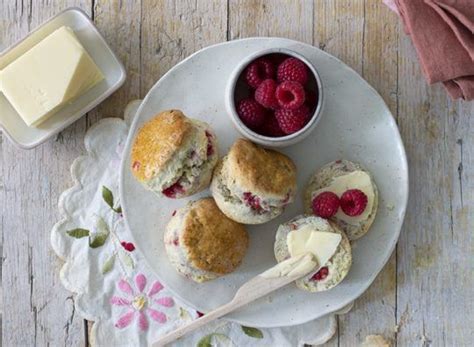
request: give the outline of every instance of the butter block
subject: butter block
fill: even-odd
[[[22,118],[28,126],[37,126],[46,120],[61,107],[81,95],[105,78],[90,56],[78,40],[71,28],[63,26],[49,35],[24,54],[0,71],[0,90]]]

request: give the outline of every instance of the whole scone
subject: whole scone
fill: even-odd
[[[197,282],[204,282],[234,271],[240,264],[247,250],[249,241],[247,231],[243,225],[229,219],[218,208],[213,198],[208,197],[195,201],[176,211],[167,226],[164,236],[165,247],[168,257],[179,273]]]
[[[132,147],[131,158],[132,172],[136,179],[148,189],[161,196],[164,195],[170,198],[179,198],[189,196],[203,190],[209,185],[214,167],[218,158],[217,141],[214,133],[208,124],[197,120],[188,118],[180,110],[168,110],[160,113],[146,123],[137,133]]]
[[[349,180],[345,183],[350,183],[346,186],[342,185],[339,188],[339,197],[343,190],[356,188],[362,190],[368,197],[368,202],[366,208],[362,214],[354,217],[347,216],[340,207],[336,214],[329,219],[337,224],[346,234],[350,240],[355,240],[367,233],[375,218],[378,207],[378,192],[377,187],[370,172],[359,164],[346,160],[339,160],[326,164],[311,177],[305,190],[304,199],[305,212],[312,215],[312,200],[319,194],[324,191],[332,191],[331,186],[336,178],[344,176],[349,177],[352,181]]]
[[[296,281],[297,288],[312,292],[321,292],[333,288],[343,280],[348,273],[352,264],[352,257],[351,248],[349,240],[345,234],[337,225],[319,217],[301,215],[280,226],[277,231],[274,249],[276,260],[280,262],[291,257],[288,247],[288,234],[296,232],[303,227],[310,225],[315,231],[330,232],[341,234],[342,238],[333,256],[324,264],[319,264],[323,266],[319,271],[310,274]]]
[[[240,223],[249,224],[259,224],[264,223],[276,217],[282,213],[285,206],[293,201],[296,190],[296,168],[292,160],[283,154],[273,150],[265,149],[245,139],[238,139],[233,145],[227,155],[217,164],[211,186],[211,192],[219,208],[230,218]]]

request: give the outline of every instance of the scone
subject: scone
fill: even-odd
[[[296,168],[292,160],[283,154],[273,150],[265,149],[245,139],[238,139],[233,145],[227,155],[217,164],[211,186],[211,192],[219,208],[230,218],[240,223],[249,224],[259,224],[264,223],[276,217],[282,213],[285,206],[293,201],[296,190]]]
[[[333,255],[323,264],[319,265],[323,267],[318,271],[312,273],[296,281],[297,288],[312,292],[321,292],[333,288],[342,281],[349,272],[352,262],[351,246],[349,240],[343,231],[333,223],[322,218],[314,216],[298,216],[279,227],[276,236],[274,248],[275,256],[278,262],[280,262],[291,257],[288,242],[288,237],[290,233],[294,233],[303,232],[304,228],[308,227],[319,232],[327,232],[341,234],[340,242],[337,246]]]
[[[247,250],[249,241],[247,232],[244,226],[229,219],[219,210],[213,198],[205,198],[192,202],[175,212],[167,226],[164,237],[165,248],[169,259],[179,273],[197,282],[202,282],[213,279],[233,271],[239,266]]]
[[[356,240],[365,234],[369,229],[375,218],[378,207],[378,192],[377,187],[370,173],[359,164],[346,160],[338,160],[328,164],[323,167],[312,176],[305,190],[304,199],[305,212],[309,214],[313,214],[313,200],[319,195],[324,192],[334,192],[340,199],[347,190],[360,190],[366,197],[366,204],[364,209],[356,213],[357,215],[352,216],[345,213],[342,207],[338,208],[337,213],[329,219],[337,224],[346,234],[350,240]],[[346,205],[351,203],[358,204],[356,193],[353,201],[345,199]],[[346,194],[349,198],[352,196]]]
[[[192,195],[204,189],[209,185],[214,167],[218,158],[217,141],[214,133],[208,124],[197,120],[188,118],[180,110],[169,110],[160,113],[144,125],[138,132],[134,140],[131,155],[132,172],[136,179],[148,189],[161,196],[164,195],[170,198],[179,198]]]

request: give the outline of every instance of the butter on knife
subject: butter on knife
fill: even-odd
[[[56,30],[14,61],[5,67],[0,73],[0,90],[15,109],[28,126],[35,127],[46,120],[64,105],[83,94],[102,80],[104,76],[90,56],[78,40],[71,28],[64,26]]]

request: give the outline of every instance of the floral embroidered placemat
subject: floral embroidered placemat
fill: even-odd
[[[59,200],[59,208],[63,219],[54,226],[51,232],[51,244],[57,255],[65,261],[60,273],[60,278],[65,288],[76,294],[75,304],[77,312],[86,319],[94,322],[90,337],[91,344],[98,346],[146,346],[160,336],[189,321],[197,318],[202,314],[174,299],[172,295],[151,271],[131,240],[131,235],[123,220],[118,191],[120,164],[123,147],[127,137],[130,122],[141,102],[137,100],[130,103],[125,110],[125,119],[109,118],[101,120],[88,131],[84,140],[87,153],[74,161],[70,170],[75,185],[63,193]],[[301,325],[268,329],[244,326],[223,320],[219,320],[177,341],[174,346],[301,346],[305,344],[316,345],[324,343],[332,337],[336,329],[335,315],[330,315]]]

